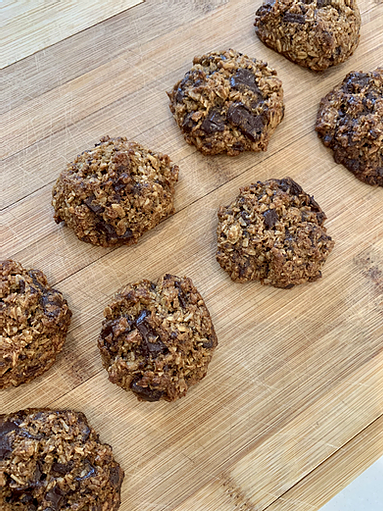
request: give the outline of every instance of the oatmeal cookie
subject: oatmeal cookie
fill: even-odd
[[[170,100],[170,109],[187,142],[196,146],[198,150],[207,155],[212,155],[225,152],[231,156],[237,155],[244,151],[266,151],[270,137],[282,119],[284,114],[282,82],[276,77],[276,72],[265,63],[248,57],[231,49],[223,52],[213,52],[194,58],[192,68],[174,87],[168,95]]]
[[[98,435],[88,423],[83,413],[66,410],[28,409],[5,415],[0,415],[0,452],[2,463],[0,475],[0,507],[5,511],[34,511],[38,510],[53,511],[65,510],[116,511],[120,504],[120,489],[124,474],[120,467],[113,457],[112,449],[109,445],[101,443]]]
[[[326,229],[323,225],[326,217],[314,198],[304,192],[300,186],[289,177],[281,180],[273,179],[263,182],[258,182],[247,187],[241,188],[239,196],[227,207],[221,206],[218,213],[219,221],[217,231],[218,244],[217,259],[222,268],[229,273],[232,280],[239,282],[258,280],[262,283],[281,288],[289,288],[307,281],[314,281],[322,276],[320,270],[335,243],[326,233]]]
[[[333,149],[335,162],[342,164],[360,180],[371,185],[378,185],[383,186],[383,67],[369,73],[355,72],[349,73],[341,84],[337,86],[321,100],[315,128],[324,145]]]
[[[65,299],[60,292],[50,287],[44,274],[38,270],[25,270],[19,262],[8,260],[1,262],[2,275],[1,288],[1,307],[2,319],[0,344],[1,348],[0,369],[0,389],[18,385],[29,382],[49,369],[55,361],[57,355],[62,349],[68,330],[72,314]]]
[[[58,223],[64,221],[75,233],[80,240],[104,247],[135,243],[142,234],[151,229],[174,212],[173,200],[174,186],[178,179],[178,166],[172,164],[167,155],[153,152],[134,142],[128,142],[124,136],[113,139],[106,136],[94,148],[83,152],[61,174],[54,187],[52,204],[55,210],[54,220]]]
[[[255,21],[256,33],[261,41],[269,47],[283,55],[293,62],[316,71],[320,71],[341,63],[348,59],[353,53],[358,45],[361,20],[359,9],[355,0],[268,0],[257,10]]]
[[[181,278],[167,274],[157,284],[146,280],[128,285],[120,290],[113,301],[104,311],[105,318],[98,343],[104,367],[109,372],[109,380],[127,390],[132,390],[139,400],[152,401],[164,400],[172,401],[185,395],[189,387],[205,377],[214,350],[217,345],[217,339],[209,312],[202,297],[188,277]]]

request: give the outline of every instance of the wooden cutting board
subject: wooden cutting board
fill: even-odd
[[[3,69],[7,89],[3,106],[5,163],[2,223],[3,257],[16,259],[27,267],[40,268],[67,299],[74,314],[67,342],[53,369],[30,384],[0,392],[2,413],[28,407],[72,408],[83,411],[104,440],[113,446],[115,456],[125,471],[121,510],[223,511],[246,510],[315,510],[383,453],[383,191],[359,182],[342,166],[336,164],[313,130],[319,100],[351,70],[371,70],[383,64],[383,6],[381,1],[361,0],[362,24],[360,46],[346,63],[321,74],[302,69],[265,47],[254,35],[253,21],[259,0],[198,0],[183,2],[149,0],[103,21]],[[96,345],[105,306],[119,286],[145,278],[155,280],[165,272],[190,276],[207,302],[220,340],[206,378],[175,403],[143,403],[108,381]],[[54,224],[50,201],[52,185],[68,161],[106,135],[123,135],[168,154],[180,167],[180,179],[176,189],[176,214],[143,237],[137,246],[105,249],[80,242],[68,228]],[[217,208],[233,199],[241,187],[257,180],[290,176],[317,200],[328,216],[327,228],[336,243],[319,281],[286,291],[256,284],[234,284],[215,260]],[[170,113],[165,92],[189,69],[194,54],[229,47],[269,62],[284,83],[286,116],[272,138],[267,152],[228,156],[205,157],[184,141]]]

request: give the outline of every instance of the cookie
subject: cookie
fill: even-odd
[[[304,192],[300,186],[290,178],[274,179],[256,183],[240,189],[240,194],[228,207],[221,206],[218,213],[219,222],[217,230],[218,246],[216,257],[221,266],[235,282],[257,281],[280,288],[289,288],[307,281],[311,282],[321,277],[321,268],[334,246],[334,242],[326,233],[326,228],[323,226],[326,216],[313,197]]]
[[[264,44],[283,55],[293,62],[316,71],[320,71],[341,63],[348,59],[353,53],[358,45],[361,20],[360,13],[355,0],[268,0],[257,10],[255,20],[256,34]]]
[[[120,467],[113,458],[112,449],[109,445],[101,443],[98,435],[88,423],[85,414],[68,410],[28,409],[5,415],[0,415],[0,453],[2,461],[2,469],[0,473],[0,507],[5,511],[35,511],[39,510],[50,511],[68,510],[111,511],[117,510],[120,504],[120,489],[124,474]]]
[[[50,287],[44,274],[38,270],[25,270],[19,262],[8,260],[1,262],[2,275],[1,288],[1,304],[2,322],[0,372],[0,389],[18,385],[29,382],[49,369],[53,364],[65,341],[72,314],[65,299],[60,292]]]
[[[185,395],[189,387],[205,377],[214,350],[217,345],[217,339],[209,312],[202,297],[188,277],[181,278],[167,274],[156,283],[146,280],[123,287],[104,312],[105,317],[98,343],[104,367],[108,372],[110,381],[127,390],[132,390],[139,400],[150,401],[166,400],[172,401]]]
[[[248,57],[231,49],[223,52],[213,52],[194,58],[192,68],[174,87],[168,95],[170,100],[170,109],[187,142],[196,146],[198,150],[207,155],[226,153],[231,156],[237,155],[244,151],[266,151],[270,137],[282,119],[284,114],[282,82],[276,77],[276,71],[263,62]]]
[[[360,180],[371,185],[383,186],[383,67],[369,73],[355,72],[349,73],[341,84],[337,86],[322,99],[317,116],[315,129],[325,146],[333,149],[335,162],[342,164]]]
[[[178,179],[178,166],[172,164],[168,156],[149,150],[134,142],[128,142],[125,136],[113,139],[106,136],[94,148],[83,152],[61,174],[53,188],[53,197],[52,204],[55,210],[54,218],[57,223],[63,222],[72,229],[80,240],[105,247],[136,243],[141,235],[154,227],[174,212],[173,200],[174,186]]]

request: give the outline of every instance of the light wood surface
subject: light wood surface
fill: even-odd
[[[40,268],[68,300],[74,314],[67,342],[53,369],[32,383],[0,393],[1,411],[12,411],[30,406],[70,407],[84,412],[106,442],[110,443],[126,475],[123,486],[121,511],[142,510],[165,511],[316,510],[359,473],[356,466],[366,467],[383,453],[381,438],[383,406],[383,189],[371,187],[356,180],[345,168],[334,163],[331,152],[322,145],[313,129],[319,100],[351,70],[371,70],[383,64],[383,5],[372,0],[359,1],[363,21],[360,45],[348,62],[318,75],[292,64],[260,43],[254,34],[253,17],[259,2],[247,0],[197,0],[186,2],[149,0],[91,27],[4,69],[5,97],[2,107],[2,143],[5,170],[2,203],[2,257],[14,258],[27,267]],[[96,346],[103,309],[120,285],[143,278],[156,279],[165,272],[190,276],[207,302],[220,340],[206,378],[175,403],[138,403],[134,396],[109,383]],[[105,249],[80,242],[68,228],[55,225],[50,204],[52,184],[68,161],[106,135],[123,135],[168,154],[180,167],[180,179],[176,189],[176,214],[143,237],[136,246]],[[215,260],[217,207],[232,200],[241,186],[266,178],[291,176],[316,198],[328,216],[328,231],[336,243],[319,281],[287,290],[232,282]],[[227,46],[264,60],[277,69],[285,91],[286,116],[272,138],[267,152],[236,157],[204,157],[184,141],[170,113],[165,93],[189,68],[194,55]],[[103,2],[106,12],[115,2]]]
[[[1,13],[3,22],[2,35],[5,51],[1,54],[0,69],[9,65],[51,45],[98,23],[142,2],[144,0],[115,0],[106,2],[101,0],[67,0],[63,1],[51,0],[3,0]]]

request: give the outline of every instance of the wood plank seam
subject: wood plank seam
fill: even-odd
[[[5,46],[0,69],[4,69],[35,54],[93,27],[126,11],[142,3],[145,0],[125,0],[126,5],[109,5],[112,12],[117,8],[126,7],[109,16],[99,17],[103,8],[108,8],[108,2],[102,2],[97,7],[97,0],[88,1],[81,4],[83,11],[79,9],[75,2],[69,2],[63,7],[56,2],[45,2],[46,6],[32,5],[29,9],[12,16],[12,12],[8,15],[9,19],[4,26],[9,41]],[[10,53],[15,46],[19,47],[24,44],[24,48],[18,57]],[[84,27],[79,30],[71,24],[76,17],[80,27]],[[92,24],[88,25],[87,18],[91,18]],[[62,32],[62,37],[58,40],[58,34]],[[17,33],[17,39],[15,40],[13,33]],[[29,20],[33,20],[32,25]],[[7,63],[10,60],[14,62]]]
[[[325,464],[335,456],[343,449],[360,435],[364,433],[367,429],[374,425],[377,421],[383,417],[383,414],[381,414],[378,416],[367,425],[356,433],[356,434],[343,444],[335,451],[331,455],[326,458],[308,473],[289,488],[275,500],[262,509],[262,511],[265,511],[277,502],[278,500],[283,499],[283,496],[296,487],[315,472],[317,469]]]

